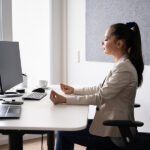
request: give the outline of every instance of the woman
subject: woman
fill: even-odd
[[[143,73],[144,66],[142,54],[140,32],[138,26],[135,22],[131,22],[125,24],[119,23],[111,25],[107,30],[105,34],[105,39],[102,45],[104,49],[104,53],[113,56],[115,60],[115,64],[105,79],[103,83],[97,86],[78,89],[76,89],[67,85],[60,84],[62,91],[66,94],[75,94],[70,97],[65,97],[56,93],[55,90],[51,92],[50,98],[54,104],[63,103],[70,104],[97,105],[97,110],[95,116],[93,120],[89,120],[87,128],[81,131],[67,132],[58,132],[56,150],[73,150],[74,143],[76,143],[85,146],[97,146],[103,148],[112,148],[117,146],[124,147],[124,144],[120,136],[120,133],[117,127],[105,126],[103,125],[103,121],[108,120],[134,120],[134,104],[136,93],[137,87],[141,86],[143,79],[142,73]],[[132,130],[133,134],[137,131],[133,128]]]

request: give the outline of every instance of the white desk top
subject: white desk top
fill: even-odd
[[[45,131],[52,130],[56,131],[58,130],[71,131],[84,129],[87,125],[88,111],[89,106],[71,105],[62,104],[56,105],[52,104],[52,103],[49,98],[50,92],[51,91],[47,91],[47,96],[41,100],[37,101],[28,101],[26,100],[22,106],[22,111],[20,119],[4,120],[0,120],[0,129],[4,129],[11,130],[11,129],[16,130],[14,129],[21,130],[47,130]]]

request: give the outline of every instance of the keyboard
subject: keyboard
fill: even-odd
[[[39,100],[43,98],[47,95],[47,93],[33,92],[28,95],[23,97],[24,100]]]

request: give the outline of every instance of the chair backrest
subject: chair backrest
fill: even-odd
[[[136,141],[135,143],[135,138],[132,134],[130,128],[131,127],[138,127],[143,126],[143,123],[141,122],[136,121],[122,120],[106,120],[108,121],[104,121],[103,124],[106,126],[116,126],[118,127],[122,137],[124,141],[126,146],[125,149],[126,150],[135,150],[139,149],[137,147]],[[97,148],[91,147],[93,148],[87,147],[87,149],[85,150],[106,150],[104,149]],[[134,106],[136,108],[140,107],[140,104],[135,103]],[[119,149],[117,146],[115,150],[119,150]],[[110,149],[113,150],[115,149]],[[120,150],[122,150],[121,148]],[[150,135],[149,136],[150,138]]]

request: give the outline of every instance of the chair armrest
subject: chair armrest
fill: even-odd
[[[142,122],[137,121],[123,120],[107,120],[103,122],[103,125],[108,126],[117,126],[119,130],[123,140],[125,142],[126,148],[127,149],[131,150],[136,149],[137,149],[137,147],[134,140],[134,136],[133,136],[131,131],[130,128],[131,127],[138,127],[143,126],[144,123]]]
[[[144,125],[144,123],[139,121],[135,121],[123,120],[107,120],[103,122],[103,125],[108,126],[114,126],[127,127],[139,127]]]

